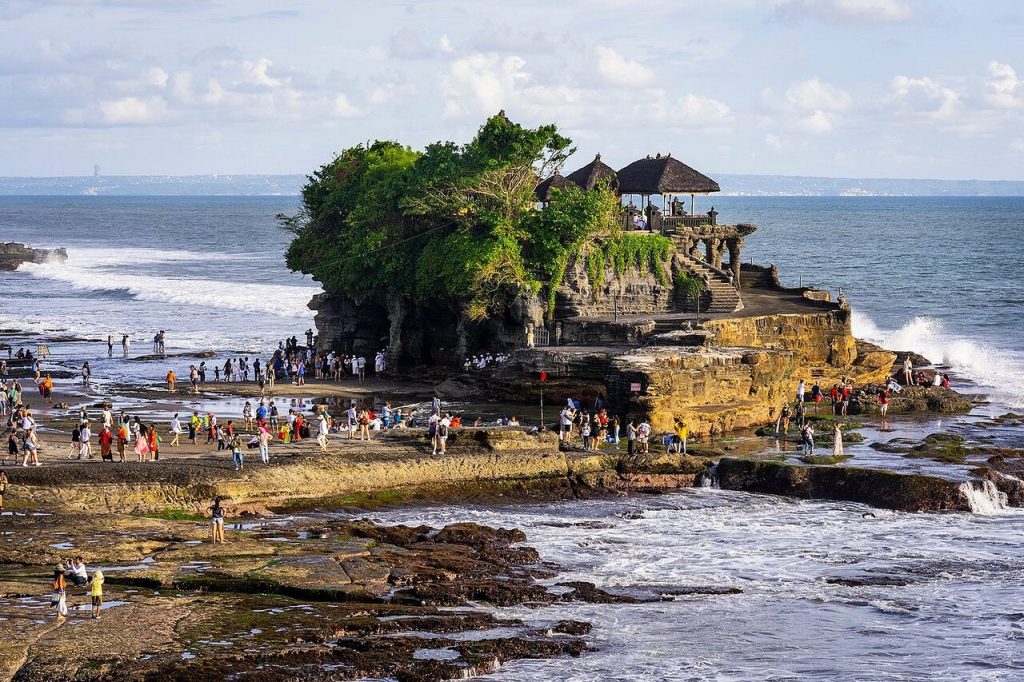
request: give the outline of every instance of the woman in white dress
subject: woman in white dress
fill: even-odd
[[[844,454],[843,446],[842,425],[841,423],[835,423],[834,428],[834,435],[833,456],[843,456]]]

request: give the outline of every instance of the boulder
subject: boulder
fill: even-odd
[[[957,482],[932,476],[899,474],[894,472],[866,468],[790,465],[775,461],[763,461],[733,458],[723,458],[719,463],[717,472],[721,488],[810,499],[826,499],[859,502],[878,507],[908,512],[971,511],[970,503]]]
[[[67,253],[64,248],[52,249],[40,249],[29,247],[21,243],[11,242],[0,243],[0,271],[14,271],[23,263],[27,262],[36,263],[57,262],[64,263],[67,259]]]

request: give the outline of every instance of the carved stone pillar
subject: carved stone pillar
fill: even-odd
[[[738,237],[728,240],[728,246],[730,257],[730,268],[732,272],[734,285],[738,288],[740,287],[741,255],[741,251],[744,241],[742,237]]]
[[[705,256],[704,260],[708,263],[713,264],[717,250],[718,242],[717,238],[704,238],[705,250]]]

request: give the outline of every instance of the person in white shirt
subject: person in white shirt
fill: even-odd
[[[357,428],[357,412],[354,404],[351,404],[349,409],[347,411],[347,421],[348,435],[349,439],[353,439]]]
[[[179,445],[179,438],[183,430],[177,413],[175,413],[171,423],[171,433],[173,437],[170,446],[175,447]]]
[[[328,421],[325,415],[321,413],[318,417],[318,430],[317,441],[320,446],[320,453],[327,453],[327,441],[329,429]]]
[[[91,434],[90,423],[87,421],[82,424],[80,435],[80,450],[79,459],[87,459],[91,458],[91,443],[90,445]]]

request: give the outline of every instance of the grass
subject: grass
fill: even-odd
[[[853,456],[850,455],[804,455],[799,457],[800,461],[807,464],[818,465],[834,465],[849,459]]]
[[[202,515],[194,513],[184,509],[175,508],[165,509],[165,510],[148,513],[143,515],[144,517],[172,521],[207,521],[206,517]]]

